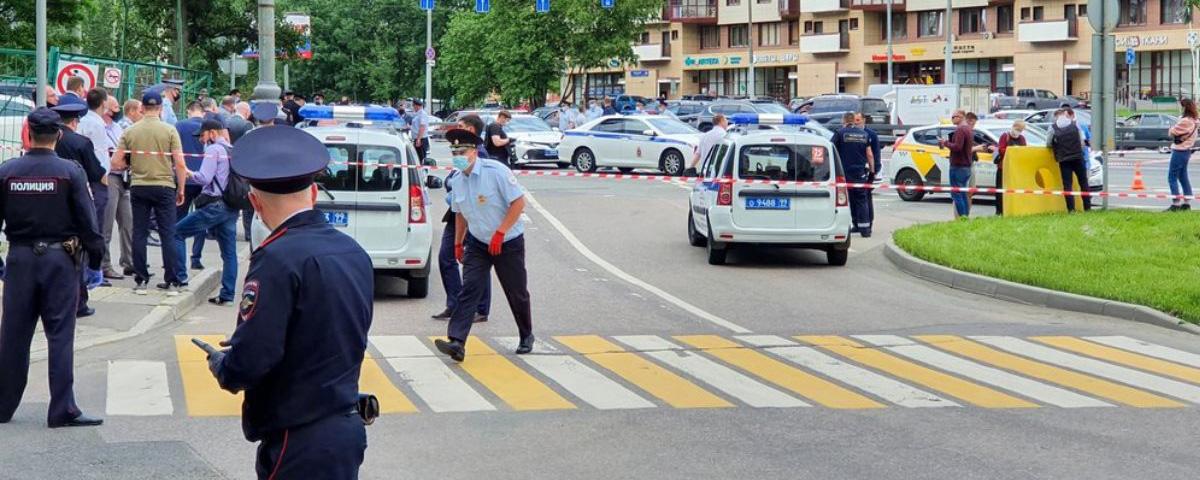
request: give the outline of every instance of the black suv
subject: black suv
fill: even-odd
[[[890,109],[884,100],[874,97],[862,97],[855,95],[822,95],[802,103],[796,111],[808,115],[810,119],[817,121],[827,126],[840,126],[844,114],[848,112],[860,112],[864,114],[866,122],[872,124],[891,124]]]

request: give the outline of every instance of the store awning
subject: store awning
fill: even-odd
[[[1065,64],[1065,70],[1091,70],[1091,64]]]

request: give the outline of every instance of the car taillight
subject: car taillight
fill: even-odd
[[[732,183],[728,180],[724,180],[719,183],[717,202],[717,206],[732,206]]]
[[[410,223],[426,223],[426,215],[423,194],[421,187],[416,185],[411,185],[409,189],[410,211]]]
[[[837,184],[838,184],[836,192],[836,207],[848,207],[848,191],[845,185],[845,178],[839,176],[836,180]]]

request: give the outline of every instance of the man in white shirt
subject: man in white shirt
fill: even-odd
[[[728,125],[728,121],[723,114],[718,113],[713,116],[712,128],[701,136],[698,148],[690,166],[685,172],[685,176],[689,174],[695,175],[702,162],[709,154],[712,148],[718,144],[726,136],[726,129]]]
[[[91,140],[94,148],[95,155],[106,173],[109,169],[109,163],[111,152],[117,145],[110,139],[106,129],[106,123],[103,117],[107,112],[108,93],[100,88],[94,88],[86,93],[85,98],[89,111],[80,119],[77,133]]]

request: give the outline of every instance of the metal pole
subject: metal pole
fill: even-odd
[[[275,0],[258,0],[258,26],[259,40],[258,45],[259,59],[259,78],[252,97],[253,101],[279,103],[280,89],[275,80]]]
[[[886,7],[886,27],[887,49],[886,53],[887,57],[887,83],[890,87],[894,84],[893,75],[894,71],[893,50],[893,28],[892,24],[893,16],[893,0],[887,0]]]
[[[424,100],[426,109],[432,108],[432,67],[433,69],[432,60],[427,60],[425,70],[425,91]],[[426,23],[427,29],[426,36],[427,50],[432,48],[432,10],[426,10]]]
[[[175,17],[176,37],[176,61],[178,65],[186,67],[186,51],[185,44],[186,38],[184,30],[184,17],[183,0],[176,0],[176,13]]]
[[[36,0],[35,12],[36,34],[36,50],[35,55],[37,83],[35,90],[36,102],[38,106],[42,107],[46,106],[46,95],[45,88],[47,84],[47,9],[46,0]]]
[[[1115,91],[1116,64],[1115,53],[1115,36],[1108,31],[1102,38],[1102,48],[1104,61],[1102,98],[1103,98],[1101,115],[1104,119],[1103,128],[1102,160],[1105,166],[1103,170],[1104,176],[1104,191],[1108,193],[1110,185],[1109,177],[1110,173],[1109,152],[1115,149],[1115,120],[1116,116]],[[1108,198],[1106,195],[1103,200],[1103,208],[1108,209]],[[1118,13],[1114,11],[1105,13],[1114,16]]]
[[[235,64],[237,57],[237,53],[232,53],[230,60],[230,91],[236,88],[236,75]]]
[[[956,83],[953,79],[954,70],[953,69],[953,47],[954,43],[952,29],[952,15],[953,13],[952,0],[947,0],[945,14],[944,25],[946,29],[946,41],[943,80],[942,84],[947,84]]]
[[[286,60],[283,64],[283,90],[286,91],[292,90],[290,88],[290,65]]]
[[[128,0],[122,0],[122,23],[120,37],[120,52],[119,59],[124,60],[125,56],[126,35],[126,31],[128,27]]]
[[[1092,116],[1091,125],[1093,136],[1093,147],[1100,147],[1102,161],[1105,165],[1103,176],[1104,191],[1108,192],[1108,164],[1104,147],[1105,141],[1105,126],[1110,120],[1103,115],[1104,107],[1103,103],[1104,77],[1108,66],[1115,65],[1111,52],[1105,56],[1103,39],[1104,34],[1095,32],[1092,36],[1092,64],[1091,87],[1093,95],[1092,103],[1098,114]],[[1103,196],[1102,201],[1103,208],[1108,209],[1108,196]]]
[[[747,28],[748,58],[748,71],[747,84],[748,82],[747,93],[749,98],[754,98],[755,94],[755,78],[754,53],[753,14],[753,5],[758,0],[744,0],[747,4],[747,11],[748,15]]]

